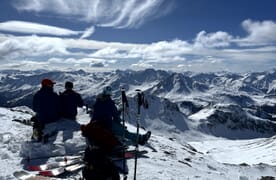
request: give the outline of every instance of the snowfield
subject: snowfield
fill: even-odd
[[[140,149],[150,151],[145,155],[149,158],[142,158],[138,159],[138,167],[137,178],[143,180],[174,180],[197,179],[212,180],[216,179],[221,180],[227,179],[232,180],[256,180],[268,176],[276,177],[275,137],[254,139],[250,140],[230,140],[212,137],[212,140],[206,141],[181,142],[175,138],[165,135],[164,136],[153,134],[149,142],[146,146],[140,146]],[[89,116],[84,109],[79,109],[79,114],[76,122],[64,119],[46,129],[58,129],[59,131],[56,137],[52,137],[47,144],[35,143],[30,143],[31,131],[31,127],[14,121],[12,119],[29,119],[32,111],[26,107],[11,108],[13,109],[4,108],[0,108],[1,125],[0,128],[0,150],[1,158],[0,179],[7,180],[15,179],[12,175],[14,171],[24,169],[30,164],[39,164],[45,162],[51,162],[55,158],[32,159],[33,158],[52,156],[62,156],[70,154],[77,154],[85,149],[85,140],[78,129],[80,124],[85,124],[89,122]],[[63,176],[59,177],[65,179],[77,179],[81,177],[81,171]],[[134,160],[127,160],[129,172],[129,179],[133,179]],[[192,130],[181,134],[185,137],[192,136]],[[135,130],[134,126],[128,124],[129,130]],[[31,158],[29,162],[23,159],[27,157]],[[208,135],[204,138],[208,139]]]

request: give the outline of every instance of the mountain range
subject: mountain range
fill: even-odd
[[[27,106],[32,108],[32,98],[34,94],[40,87],[40,83],[43,78],[50,78],[56,82],[55,89],[56,92],[63,92],[65,81],[72,81],[74,84],[74,89],[81,94],[88,107],[92,107],[94,101],[97,94],[107,85],[113,88],[113,97],[119,106],[120,104],[121,87],[125,89],[130,102],[129,114],[130,123],[135,124],[136,118],[136,90],[138,89],[142,91],[149,103],[149,109],[142,111],[142,126],[152,129],[161,134],[162,127],[166,127],[166,131],[171,134],[178,136],[179,132],[188,131],[197,131],[206,134],[233,139],[246,139],[256,137],[269,137],[275,134],[276,130],[276,102],[275,98],[276,94],[276,70],[265,72],[255,72],[242,74],[225,72],[209,73],[199,73],[187,72],[179,73],[168,71],[149,69],[141,71],[125,70],[123,71],[119,70],[108,72],[89,72],[81,70],[75,71],[58,71],[36,70],[32,71],[4,70],[0,71],[0,107],[6,107]],[[156,123],[151,123],[151,121],[160,121],[160,127],[155,127]]]

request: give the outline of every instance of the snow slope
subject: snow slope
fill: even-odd
[[[276,176],[275,166],[275,137],[260,139],[237,141],[232,141],[221,138],[216,138],[211,141],[184,142],[180,142],[176,139],[167,135],[159,135],[153,134],[147,146],[140,146],[140,149],[148,150],[147,158],[142,158],[138,159],[138,167],[137,178],[143,180],[153,179],[154,180],[163,180],[208,179],[212,180],[217,179],[221,180],[228,179],[237,179],[246,180],[261,179],[262,176]],[[33,157],[54,155],[75,154],[85,149],[85,140],[77,129],[78,125],[89,122],[89,116],[83,109],[79,109],[79,114],[75,123],[71,121],[64,119],[57,123],[55,128],[60,130],[56,138],[49,139],[52,141],[46,144],[36,143],[30,143],[31,127],[11,120],[16,119],[26,119],[30,118],[32,111],[26,107],[18,107],[12,109],[0,108],[1,125],[0,128],[0,150],[1,154],[0,161],[0,179],[14,179],[12,172],[26,167],[29,162],[22,160],[27,156]],[[134,160],[128,160],[129,178],[133,179]],[[52,157],[43,159],[31,160],[30,163],[37,164],[48,161],[53,161]],[[69,179],[74,179],[80,177],[80,171],[60,178]],[[134,126],[128,124],[128,130],[135,130]],[[188,136],[185,132],[181,132],[183,136]]]

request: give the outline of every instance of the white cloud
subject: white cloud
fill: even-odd
[[[0,31],[5,31],[21,33],[36,34],[52,35],[61,36],[66,36],[77,35],[81,33],[77,31],[73,31],[68,29],[51,26],[35,23],[30,22],[18,21],[6,21],[8,22],[4,22],[0,23]]]
[[[5,38],[4,37],[0,43],[0,57],[4,58],[4,57],[8,58],[25,57],[33,57],[38,56],[53,55],[57,54],[62,55],[68,55],[69,53],[66,48],[66,46],[62,40],[63,39],[44,37],[35,36],[17,37],[9,36]]]
[[[80,39],[84,39],[89,37],[95,32],[95,28],[96,27],[92,26],[91,27],[86,29],[83,34],[80,38]]]
[[[253,32],[244,37],[233,37],[227,33],[221,32],[207,33],[204,30],[197,35],[194,42],[189,42],[181,40],[164,41],[148,44],[137,44],[99,41],[84,39],[59,38],[34,36],[15,36],[0,34],[0,56],[2,62],[11,59],[21,65],[22,59],[30,59],[30,61],[47,61],[45,65],[37,64],[38,67],[47,67],[51,64],[56,67],[66,66],[69,67],[98,67],[94,69],[130,68],[159,68],[177,70],[181,71],[185,70],[204,71],[216,71],[229,70],[234,71],[261,70],[267,68],[275,67],[276,47],[273,43],[273,39],[264,41],[259,39],[254,35],[255,39],[250,39],[253,43],[249,46],[245,46],[240,48],[234,43],[240,43],[252,37]],[[253,44],[257,45],[257,42],[262,42],[262,46],[251,46]]]
[[[204,31],[202,31],[198,33],[196,38],[195,39],[195,46],[204,47],[208,47],[212,48],[217,47],[226,47],[230,45],[232,38],[232,36],[225,32],[220,31],[213,33],[207,33]]]
[[[111,42],[97,41],[93,40],[79,39],[64,39],[64,41],[68,46],[69,47],[73,48],[88,49],[93,49],[91,50],[97,49],[101,49],[109,47],[110,48],[117,48],[121,50],[129,50],[133,48],[133,47],[142,48],[148,46],[145,44],[133,44],[129,43]]]
[[[133,65],[129,66],[135,69],[140,69],[153,68],[153,65],[151,64],[146,63],[142,62],[138,62],[140,63],[131,64]]]
[[[107,61],[103,59],[87,58],[67,58],[67,59],[52,57],[54,58],[50,58],[48,61],[49,64],[55,64],[57,66],[61,66],[65,68],[66,67],[68,68],[73,66],[76,67],[95,67],[100,68],[98,67],[103,67],[107,66],[106,62]]]
[[[82,21],[86,21],[95,25],[99,26],[103,26],[123,28],[128,28],[135,27],[139,26],[152,19],[166,14],[170,12],[172,8],[172,1],[158,0],[94,0],[46,0],[15,0],[14,6],[21,11],[33,11],[39,13],[53,13],[57,15],[61,15],[60,18],[64,17],[68,18],[69,17]]]
[[[106,47],[106,48],[101,49],[92,54],[91,55],[91,56],[96,57],[108,58],[116,56],[114,57],[123,57],[119,55],[121,54],[119,53],[117,48]]]
[[[247,46],[264,45],[271,44],[275,44],[276,42],[276,23],[273,21],[261,21],[263,22],[257,21],[253,21],[249,19],[242,22],[242,26],[244,29],[248,34],[248,36],[247,37],[238,39],[237,41],[240,45]]]

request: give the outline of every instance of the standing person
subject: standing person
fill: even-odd
[[[73,90],[73,83],[69,81],[68,80],[65,84],[65,91],[60,94],[61,110],[61,117],[70,119],[74,120],[76,119],[77,111],[77,107],[82,107],[84,104],[81,95]]]
[[[130,132],[126,130],[121,123],[120,113],[117,108],[114,101],[113,101],[111,97],[112,95],[112,87],[108,86],[104,88],[102,93],[97,96],[96,101],[93,107],[94,108],[93,113],[93,115],[91,121],[96,121],[104,127],[112,131],[112,133],[119,137],[123,137],[123,133],[125,130],[125,138],[130,140],[131,142],[136,143],[137,138],[137,134],[135,133]],[[147,142],[151,135],[151,133],[149,130],[146,134],[142,135],[138,134],[138,144],[143,145]]]
[[[49,79],[43,79],[41,82],[41,86],[40,90],[36,92],[33,98],[33,109],[36,114],[32,119],[34,121],[33,128],[33,134],[32,138],[38,141],[41,141],[42,135],[42,131],[44,128],[46,124],[57,121],[59,119],[60,105],[59,97],[57,93],[55,93],[53,89],[55,82]]]

